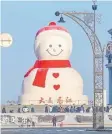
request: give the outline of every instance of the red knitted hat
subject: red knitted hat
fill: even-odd
[[[40,33],[41,33],[45,31],[52,30],[58,30],[63,31],[69,33],[65,28],[61,26],[57,26],[55,22],[50,22],[48,26],[45,27],[40,29],[36,34],[37,37]]]

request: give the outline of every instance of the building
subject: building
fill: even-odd
[[[108,60],[108,64],[106,65],[109,71],[109,104],[112,104],[112,41],[109,41],[107,45],[107,49],[106,49],[106,56]],[[112,36],[112,29],[110,29],[108,32],[109,32],[109,34],[111,34],[111,36]],[[112,37],[111,38],[112,38]]]

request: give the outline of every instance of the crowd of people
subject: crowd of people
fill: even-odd
[[[92,113],[93,111],[93,106],[89,106],[91,107],[82,105],[80,106],[74,106],[76,105],[68,106],[56,106],[46,105],[45,108],[45,113]],[[112,112],[112,107],[111,109],[108,105],[107,107],[104,107],[104,112]],[[103,109],[98,109],[101,110]]]
[[[82,106],[72,105],[67,106],[61,105],[48,105],[46,104],[41,110],[41,112],[50,113],[92,113],[93,111],[93,106],[81,105]],[[1,112],[4,113],[9,113],[7,112],[12,113],[16,113],[14,112],[21,113],[26,113],[30,112],[33,113],[38,112],[39,108],[38,110],[38,105],[36,109],[35,110],[35,106],[34,108],[32,104],[30,108],[30,106],[23,106],[21,109],[19,106],[17,110],[11,109],[7,111],[5,107],[2,108]],[[112,106],[108,106],[108,104],[105,108],[104,106],[104,112],[112,113]],[[100,111],[103,109],[101,108],[100,109],[96,109]]]

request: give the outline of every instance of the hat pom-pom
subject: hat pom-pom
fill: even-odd
[[[51,22],[50,21],[49,26],[56,26],[56,23],[55,22]]]

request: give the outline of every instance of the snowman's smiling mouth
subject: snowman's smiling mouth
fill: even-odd
[[[57,56],[61,54],[63,50],[61,48],[61,51],[57,54],[53,54],[48,50],[50,49],[45,50],[52,56]]]

